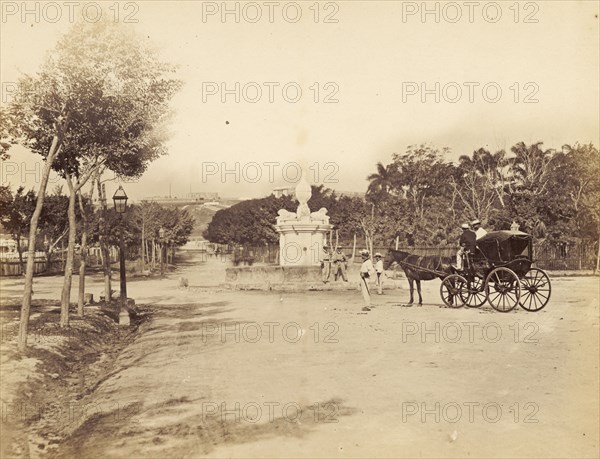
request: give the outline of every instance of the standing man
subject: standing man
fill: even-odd
[[[461,272],[464,268],[464,264],[463,262],[465,255],[470,253],[474,253],[476,248],[476,234],[470,229],[469,224],[466,223],[461,225],[462,230],[462,234],[459,240],[459,249],[456,256],[456,269]]]
[[[376,274],[376,284],[378,291],[377,293],[380,295],[383,293],[382,290],[382,283],[384,271],[383,265],[382,256],[380,253],[376,253],[375,256],[375,263],[374,267]]]
[[[369,251],[364,250],[361,252],[362,262],[359,274],[360,274],[360,285],[365,305],[362,309],[364,311],[370,311],[370,293],[368,285],[368,280],[372,274],[376,273],[375,272],[370,256]]]
[[[333,254],[334,276],[334,280],[337,281],[340,275],[344,282],[348,282],[346,275],[347,261],[345,254],[342,251],[342,247],[337,246],[335,254]]]
[[[321,261],[322,281],[324,284],[329,282],[330,275],[331,271],[331,255],[329,249],[327,245],[323,245],[323,252],[321,256]]]
[[[488,233],[487,232],[487,231],[481,227],[481,221],[478,219],[471,221],[471,226],[473,231],[475,232],[476,238],[476,239],[480,239],[481,238]]]

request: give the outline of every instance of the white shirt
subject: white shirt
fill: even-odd
[[[487,231],[484,229],[480,227],[475,231],[476,237],[476,239],[480,239],[481,238],[487,234]]]
[[[378,273],[383,273],[384,269],[383,266],[383,262],[380,258],[375,264],[375,271]]]
[[[360,270],[361,273],[370,273],[374,271],[375,271],[371,259],[366,259],[362,264]]]

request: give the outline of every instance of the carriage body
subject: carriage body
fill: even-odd
[[[483,276],[487,276],[491,270],[500,267],[511,269],[520,279],[530,271],[533,261],[533,238],[526,233],[518,231],[495,231],[487,234],[477,241],[478,251],[473,257],[473,269],[479,274]]]
[[[498,311],[508,312],[518,305],[529,311],[538,311],[545,307],[550,298],[551,288],[549,277],[544,271],[533,267],[533,238],[529,234],[518,231],[493,231],[477,240],[477,252],[470,256],[463,271],[447,277],[442,282],[441,295],[444,302],[451,307],[463,306],[478,307],[487,301]]]

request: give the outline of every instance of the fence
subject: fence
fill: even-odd
[[[545,242],[534,245],[534,259],[537,267],[547,270],[595,270],[598,251],[598,246],[597,241],[582,240],[577,242],[567,243],[562,242],[556,243],[549,243]]]
[[[36,252],[34,259],[34,274],[55,274],[64,271],[66,252],[57,252],[53,254],[50,263],[47,263],[45,252]],[[4,277],[7,276],[19,276],[23,274],[27,259],[27,253],[22,254],[24,262],[21,266],[17,253],[11,252],[0,254],[0,275]],[[87,265],[90,269],[101,266],[101,259],[98,248],[92,247],[88,250]],[[111,246],[110,255],[110,259],[111,263],[118,261],[118,250]],[[80,260],[80,254],[76,252],[74,260],[74,272],[78,272]]]
[[[22,266],[19,261],[7,260],[0,260],[0,274],[2,277],[9,276],[18,276],[22,275],[24,271],[23,269],[26,264],[26,260]],[[62,261],[60,260],[51,261],[48,270],[48,264],[45,259],[34,260],[34,274],[38,274],[46,272],[59,272],[62,268]]]
[[[583,240],[569,243],[552,243],[545,241],[534,244],[534,254],[535,266],[547,270],[593,270],[596,265],[598,246],[596,241]],[[274,264],[279,263],[279,247],[277,243],[267,245],[220,246],[216,253],[204,253],[203,258],[220,257],[226,261],[232,261],[234,265],[251,265],[255,263]],[[399,246],[398,250],[421,256],[432,256],[455,257],[458,247],[454,245],[446,245],[442,246]],[[360,252],[365,247],[357,246],[354,259],[351,260],[351,250],[345,248],[344,252],[350,262],[362,263]],[[380,253],[385,259],[391,247],[374,246],[374,253]]]

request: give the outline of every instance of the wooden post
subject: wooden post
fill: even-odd
[[[335,244],[336,250],[339,245],[339,234],[337,229],[335,230],[336,236],[336,246]]]
[[[398,250],[399,246],[399,236],[396,236],[395,245],[395,250]]]
[[[352,258],[352,263],[354,263],[356,247],[356,233],[354,233],[353,241]]]

